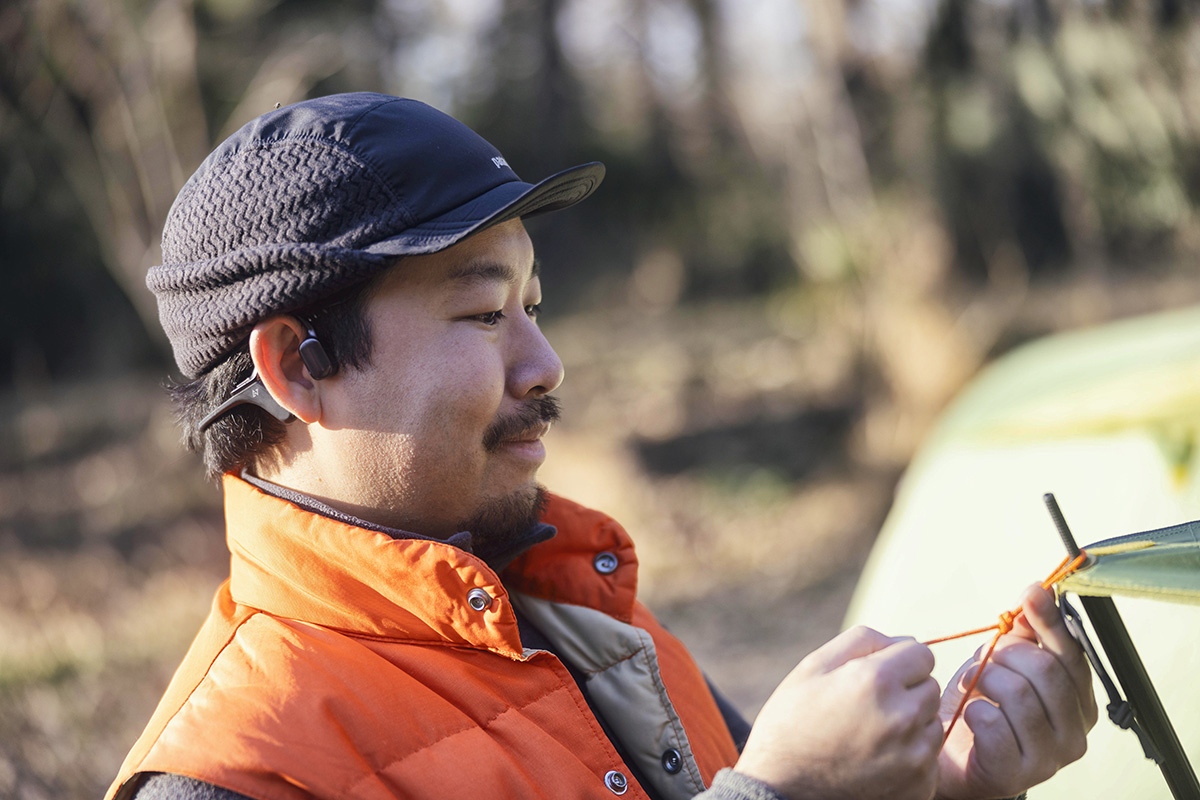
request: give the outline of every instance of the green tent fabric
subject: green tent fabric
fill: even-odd
[[[1041,498],[1053,492],[1080,543],[1146,532],[1200,516],[1200,306],[1064,334],[1022,346],[985,369],[949,408],[906,473],[849,609],[846,625],[865,624],[892,635],[910,634],[923,641],[985,624],[1015,601],[1022,588],[1046,575],[1065,553]],[[1194,677],[1200,660],[1200,603],[1163,601],[1145,596],[1119,596],[1114,599],[1186,751],[1200,765],[1200,682]],[[1171,800],[1158,766],[1144,758],[1135,736],[1103,721],[1088,736],[1088,754],[1030,792],[1036,800],[1111,798],[1115,800]],[[981,643],[970,638],[935,645],[935,677],[944,684]],[[1065,585],[1072,590],[1086,579],[1094,584],[1088,591],[1123,593],[1103,575],[1120,561],[1101,557]],[[1193,595],[1192,574],[1168,582],[1163,575],[1184,570],[1150,567],[1153,577],[1137,579],[1136,586],[1176,586]],[[1151,563],[1143,555],[1124,564]]]
[[[1103,540],[1082,549],[1089,557],[1081,567],[1058,584],[1059,590],[1094,596],[1138,596],[1183,603],[1200,604],[1200,520],[1185,524]]]

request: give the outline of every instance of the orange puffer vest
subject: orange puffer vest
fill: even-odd
[[[738,754],[704,679],[683,646],[636,600],[637,563],[630,537],[612,519],[557,497],[552,500],[544,520],[559,529],[556,537],[533,548],[504,570],[504,582],[479,558],[439,541],[401,540],[316,515],[227,475],[224,488],[232,575],[218,590],[213,609],[107,796],[128,797],[138,772],[168,772],[197,778],[261,800],[323,798],[601,798],[646,796],[603,731],[564,664],[551,652],[522,649],[513,607],[514,603],[587,678],[589,694],[628,756],[660,797],[676,800],[701,792],[720,768],[732,765]]]

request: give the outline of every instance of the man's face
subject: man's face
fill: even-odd
[[[372,363],[361,370],[345,370],[321,385],[322,418],[312,437],[318,475],[329,482],[327,500],[364,519],[430,536],[447,537],[478,516],[512,518],[512,524],[525,525],[537,501],[536,471],[546,456],[541,438],[556,414],[546,396],[563,380],[562,363],[535,324],[542,291],[534,269],[533,246],[519,219],[490,228],[440,253],[406,258],[387,275],[367,303],[366,314],[373,338]]]

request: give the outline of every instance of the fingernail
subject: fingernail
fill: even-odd
[[[1039,586],[1039,591],[1034,593],[1030,603],[1040,612],[1048,611],[1052,602],[1052,598],[1047,590],[1041,590]]]
[[[978,664],[973,665],[963,672],[959,682],[959,687],[960,691],[965,691],[980,668]]]

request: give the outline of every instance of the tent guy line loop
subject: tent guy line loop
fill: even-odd
[[[1121,694],[1101,659],[1084,626],[1081,614],[1068,601],[1065,595],[1061,595],[1059,599],[1061,614],[1069,630],[1083,648],[1087,659],[1109,698],[1109,702],[1106,708],[1110,720],[1122,730],[1130,730],[1137,736],[1146,757],[1161,766],[1163,762],[1163,757],[1154,744],[1152,739],[1137,722],[1131,705]]]
[[[947,740],[973,694],[982,675],[1001,637],[1012,630],[1015,621],[1024,610],[1019,604],[1015,609],[1001,613],[998,622],[992,625],[925,641],[926,646],[976,635],[992,631],[996,632],[985,654],[980,661],[975,673],[965,690],[953,717],[945,732],[943,742]],[[1077,556],[1067,556],[1059,565],[1041,584],[1043,588],[1048,589],[1076,571],[1087,559],[1087,554],[1080,550]]]

